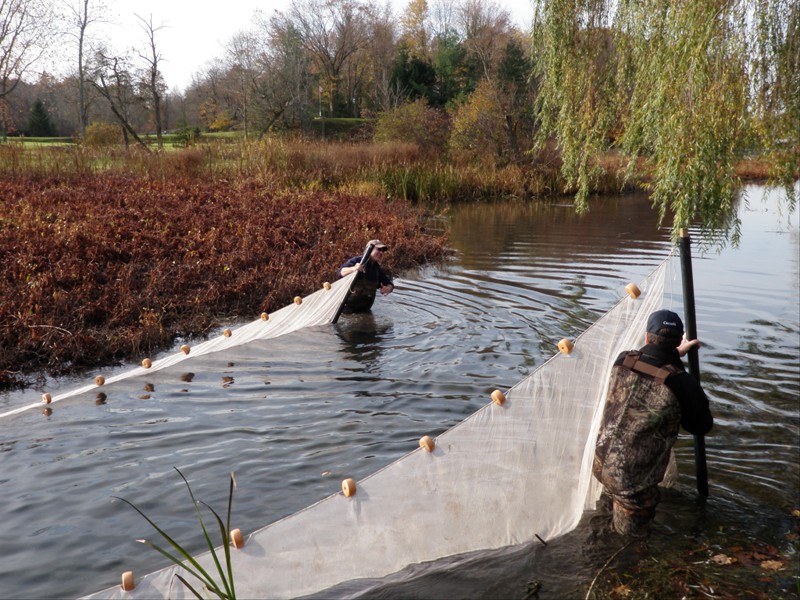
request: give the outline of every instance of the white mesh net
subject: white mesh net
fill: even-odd
[[[228,330],[220,335],[192,347],[187,346],[188,352],[181,350],[152,362],[150,367],[140,367],[103,379],[103,386],[125,379],[145,375],[203,355],[221,351],[257,340],[275,338],[303,328],[332,322],[348,291],[350,283],[355,277],[355,273],[328,285],[306,297],[271,314],[232,330]],[[49,403],[55,403],[101,387],[96,382],[52,397]],[[41,402],[22,406],[0,414],[0,418],[16,414],[34,408],[41,408]]]
[[[508,400],[501,405],[492,402],[437,438],[432,452],[419,448],[358,483],[355,495],[336,494],[247,536],[244,548],[231,551],[238,596],[284,598],[314,594],[347,581],[385,577],[410,565],[473,551],[551,539],[573,530],[585,509],[592,508],[601,490],[591,476],[594,442],[611,366],[619,352],[641,346],[648,314],[662,307],[666,261],[640,285],[641,295],[637,300],[627,296],[576,340],[571,354],[558,354],[504,394]],[[170,567],[140,578],[133,592],[123,592],[119,585],[88,597],[107,598],[191,597],[174,575],[178,572],[191,579],[180,567]],[[215,341],[215,351],[244,339],[246,334],[238,329],[235,336]],[[306,302],[285,317],[293,320],[312,306]],[[209,552],[198,557],[199,562],[215,573]],[[314,320],[304,316],[300,322],[307,325]],[[335,292],[344,298],[341,286]]]

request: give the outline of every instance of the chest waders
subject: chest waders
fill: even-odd
[[[639,360],[640,352],[628,352],[622,364],[614,367],[612,371],[608,395],[596,444],[593,471],[594,475],[612,495],[630,495],[655,486],[662,481],[668,465],[670,452],[679,432],[681,415],[679,402],[665,382],[668,377],[678,372],[674,366],[668,365],[658,368]]]
[[[377,280],[369,279],[365,276],[355,278],[351,286],[349,295],[346,301],[346,309],[353,312],[361,312],[368,311],[372,306],[374,302],[379,282]]]

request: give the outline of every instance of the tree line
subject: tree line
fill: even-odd
[[[611,149],[627,159],[627,177],[644,177],[662,214],[673,213],[675,227],[684,227],[699,218],[712,229],[736,230],[731,209],[739,184],[733,166],[745,156],[762,156],[793,204],[800,153],[800,5],[794,0],[579,0],[535,0],[531,30],[515,28],[507,11],[491,0],[410,0],[397,19],[387,6],[359,0],[292,0],[285,11],[257,15],[226,43],[223,54],[197,73],[186,91],[171,91],[161,72],[160,40],[170,32],[151,17],[138,16],[142,41],[138,49],[119,53],[94,35],[100,30],[105,0],[0,0],[0,132],[4,136],[49,123],[53,132],[83,140],[103,123],[127,143],[141,143],[141,132],[154,134],[160,147],[164,130],[240,131],[250,138],[278,129],[312,132],[316,120],[377,117],[375,136],[381,139],[405,138],[431,150],[498,157],[509,161],[530,158],[531,148],[557,148],[562,172],[581,209],[601,169],[596,158]],[[53,44],[68,50],[72,67],[68,75],[55,76],[46,69]]]
[[[529,32],[518,30],[507,11],[497,3],[478,0],[411,0],[398,20],[388,7],[357,0],[294,0],[286,10],[269,16],[259,13],[226,43],[223,54],[194,74],[192,82],[185,91],[171,91],[159,68],[164,58],[159,49],[159,40],[170,33],[152,17],[139,17],[142,41],[139,49],[119,53],[91,35],[101,27],[102,0],[73,0],[57,19],[55,3],[45,0],[4,0],[0,20],[10,23],[34,19],[31,6],[50,16],[27,29],[40,47],[53,38],[56,26],[64,27],[60,35],[73,55],[69,75],[59,77],[47,69],[48,49],[28,47],[9,48],[3,64],[12,62],[15,55],[26,55],[27,64],[0,74],[0,101],[5,106],[1,126],[6,134],[30,133],[35,122],[41,123],[44,108],[53,135],[83,137],[92,122],[114,123],[127,135],[189,127],[207,131],[241,130],[247,137],[278,128],[308,130],[316,117],[368,118],[422,98],[429,107],[444,108],[463,101],[484,82],[499,90],[513,90],[506,113],[522,106],[521,97],[528,93],[531,70]],[[26,8],[13,13],[9,5]]]

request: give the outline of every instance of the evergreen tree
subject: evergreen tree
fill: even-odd
[[[434,64],[437,80],[437,94],[434,105],[444,106],[452,101],[467,95],[475,89],[479,78],[476,73],[476,65],[469,63],[466,51],[463,45],[454,31],[450,30],[437,38]]]
[[[414,101],[423,97],[429,104],[434,104],[436,79],[436,73],[433,66],[428,60],[411,55],[405,46],[402,44],[392,67],[391,78],[392,86],[398,88],[405,94],[409,101]]]
[[[27,130],[27,135],[34,137],[50,137],[55,135],[55,129],[52,124],[48,113],[42,101],[38,98],[34,103],[30,110]]]

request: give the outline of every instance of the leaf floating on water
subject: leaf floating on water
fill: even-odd
[[[722,554],[718,554],[710,558],[711,562],[720,565],[727,565],[736,563],[738,559]]]
[[[614,594],[622,597],[626,597],[633,593],[630,587],[622,583],[613,590]]]
[[[761,568],[765,570],[776,571],[784,569],[784,562],[777,560],[766,560],[761,563]]]

